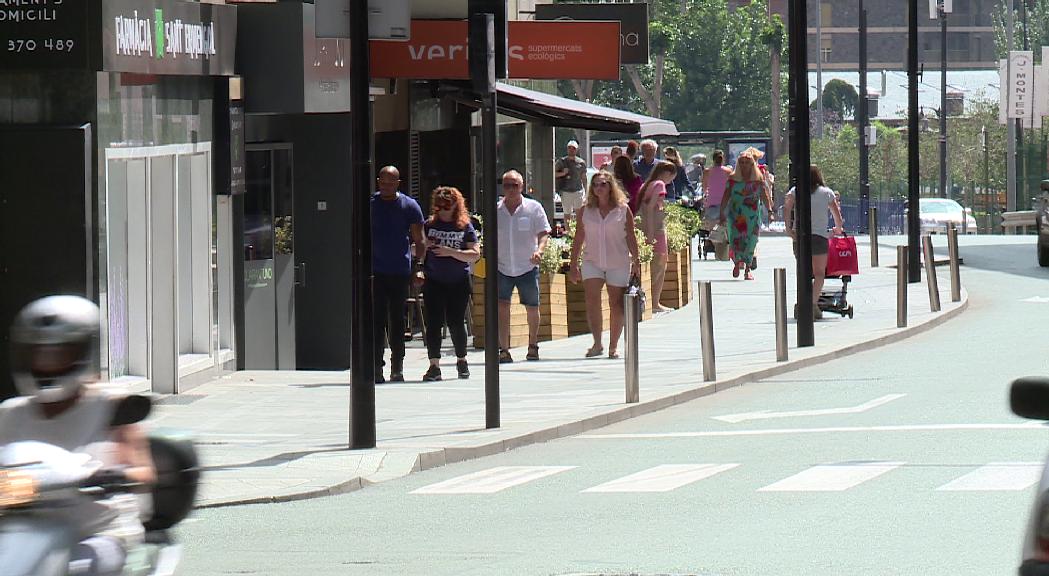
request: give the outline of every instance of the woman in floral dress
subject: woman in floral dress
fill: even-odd
[[[727,228],[730,253],[734,266],[732,274],[734,278],[738,278],[742,268],[745,280],[753,280],[751,266],[760,231],[760,202],[764,199],[769,215],[773,215],[771,192],[766,180],[757,166],[757,160],[752,154],[745,152],[739,156],[734,170],[728,180],[722,202],[719,221],[723,225],[729,223]]]

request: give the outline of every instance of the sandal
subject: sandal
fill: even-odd
[[[526,356],[526,360],[531,361],[535,361],[539,360],[539,349],[538,345],[530,345]]]
[[[591,358],[598,357],[604,354],[604,348],[600,346],[595,347],[591,347],[587,352],[585,356],[587,358]]]
[[[620,359],[620,357],[618,353],[614,351],[609,351],[608,356],[609,359],[615,360]]]
[[[737,262],[734,267],[732,274],[733,279],[734,278],[738,278],[740,274],[740,270],[739,263]]]
[[[744,280],[754,280],[754,278],[749,269],[745,272]]]

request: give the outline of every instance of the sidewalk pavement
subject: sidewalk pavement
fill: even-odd
[[[965,310],[967,299],[951,304],[949,277],[945,266],[938,273],[943,312],[930,314],[925,282],[909,286],[909,328],[897,330],[895,251],[886,241],[880,255],[882,268],[870,269],[866,238],[859,238],[861,272],[849,287],[849,300],[855,308],[855,319],[827,316],[815,326],[815,347],[797,349],[794,321],[789,319],[790,362],[776,363],[773,288],[773,267],[788,269],[788,307],[794,300],[793,256],[788,238],[767,236],[760,241],[755,281],[732,280],[730,262],[694,261],[695,277],[712,283],[718,380],[704,384],[700,354],[698,301],[640,324],[640,404],[624,404],[624,361],[583,357],[591,342],[589,335],[540,344],[542,361],[524,362],[525,350],[513,350],[517,363],[501,366],[502,428],[485,431],[483,351],[470,351],[472,379],[455,380],[454,356],[448,350],[442,364],[446,380],[433,383],[420,382],[427,365],[425,350],[417,345],[409,349],[404,371],[410,382],[376,385],[378,447],[371,450],[348,451],[349,372],[235,372],[179,395],[161,399],[152,426],[183,429],[196,433],[205,471],[198,505],[202,507],[295,500],[345,492],[421,470],[575,434],[740,385],[885,344],[936,325]]]

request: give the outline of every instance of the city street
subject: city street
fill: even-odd
[[[1032,237],[978,237],[965,240],[963,278],[971,300],[967,312],[943,325],[895,344],[740,387],[579,435],[476,460],[436,468],[345,495],[299,502],[201,510],[177,531],[187,550],[182,572],[196,575],[277,574],[650,574],[753,575],[930,574],[945,570],[955,574],[1014,575],[1026,518],[1049,438],[1046,427],[1011,416],[1006,401],[1011,378],[1047,372],[1045,312],[1049,302],[1049,272],[1036,266]]]

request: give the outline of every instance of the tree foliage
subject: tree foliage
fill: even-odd
[[[1025,0],[1026,4],[1027,38],[1028,44],[1037,54],[1042,46],[1049,46],[1049,0]],[[1008,50],[1007,38],[1006,34],[1007,28],[1009,6],[1013,2],[1002,2],[995,11],[995,41],[997,54],[1000,59],[1004,59]],[[1018,6],[1014,10],[1014,50],[1024,49],[1024,9]]]
[[[822,96],[825,110],[831,110],[835,112],[842,118],[852,118],[858,104],[859,95],[857,91],[851,84],[840,79],[833,79],[828,82],[824,88]]]
[[[675,122],[680,130],[767,130],[770,124],[771,104],[769,96],[770,76],[770,49],[777,49],[782,55],[785,42],[785,28],[779,16],[768,17],[766,0],[756,0],[731,12],[724,0],[653,0],[650,4],[650,65],[625,67],[621,81],[598,81],[593,86],[591,101],[599,104],[645,114],[655,114]],[[566,80],[560,84],[563,93],[580,97],[580,90]]]

